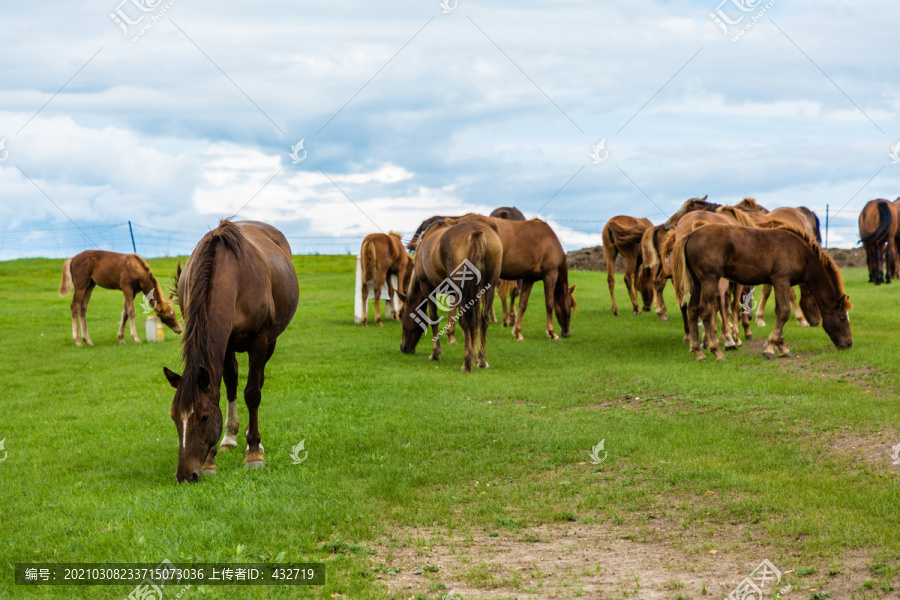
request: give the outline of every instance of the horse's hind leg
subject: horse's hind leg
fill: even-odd
[[[377,327],[383,327],[383,323],[381,317],[381,309],[380,305],[381,291],[385,282],[386,269],[379,269],[376,278],[374,285],[374,301],[375,319]]]
[[[516,341],[524,341],[524,338],[521,332],[522,326],[522,322],[527,306],[528,301],[534,282],[521,280],[522,282],[519,300],[519,310],[515,320],[512,333]]]
[[[615,260],[618,253],[617,249],[613,246],[608,249],[604,243],[604,251],[607,269],[607,279],[611,302],[612,312],[614,316],[619,316],[614,293],[615,283],[615,272],[614,274]],[[626,273],[626,281],[628,281],[627,276],[627,270]]]
[[[368,282],[363,281],[361,286],[362,308],[361,325],[366,328],[368,324]]]
[[[460,308],[456,307],[448,313],[449,326],[446,333],[448,337],[448,345],[457,345],[458,343],[455,334],[456,324],[459,319],[459,309]]]
[[[504,317],[506,322],[504,326],[512,327],[515,323],[517,314],[516,305],[516,300],[519,296],[520,288],[520,280],[511,280],[508,285],[509,293],[509,301],[508,318]]]
[[[693,291],[689,299],[681,308],[688,334],[690,350],[699,362],[707,359],[702,351],[699,336],[699,329],[697,324],[699,316],[700,292],[699,282],[695,278],[693,281]]]
[[[794,315],[798,322],[801,327],[810,327],[809,323],[806,319],[798,303],[796,294],[794,289],[790,287],[790,302]]]
[[[772,284],[765,284],[762,289],[762,295],[760,299],[756,314],[757,326],[762,327],[766,326],[764,319],[765,305],[772,291]]]
[[[136,343],[141,343],[141,341],[137,334],[135,322],[135,310],[133,301],[136,294],[131,288],[127,286],[123,288],[124,302],[123,322],[126,314],[130,323],[130,330],[132,339]],[[124,336],[122,331],[123,327],[120,327],[120,344],[124,344]]]
[[[725,356],[720,349],[716,332],[716,323],[717,303],[723,307],[724,303],[719,292],[719,282],[715,280],[711,282],[702,282],[700,290],[700,305],[701,315],[704,326],[704,333],[707,343],[707,347],[715,356],[717,361],[725,360]],[[727,321],[723,321],[723,331],[727,326]]]
[[[81,333],[81,321],[84,308],[83,299],[85,295],[85,291],[80,290],[77,286],[75,288],[73,299],[70,308],[72,319],[72,334],[73,340],[76,346],[82,346]]]
[[[82,329],[82,336],[84,341],[87,346],[92,347],[94,345],[91,340],[89,335],[86,317],[87,307],[93,290],[96,285],[92,280],[85,291],[81,302],[80,315],[80,321]]]
[[[626,269],[624,279],[624,283],[632,305],[632,312],[637,315],[641,312],[638,302],[638,290],[637,281],[638,277],[637,266],[637,254],[626,255]]]
[[[493,304],[494,290],[492,286],[485,292],[481,301],[480,313],[478,317],[480,322],[478,356],[478,368],[490,368],[486,358],[486,337],[489,321],[484,307]]]
[[[266,363],[272,355],[276,344],[275,340],[264,346],[265,342],[258,339],[249,352],[249,367],[247,384],[244,391],[244,397],[249,413],[248,425],[245,435],[247,443],[247,450],[244,465],[248,467],[262,467],[265,463],[262,453],[261,437],[258,424],[258,410],[261,400],[261,391],[264,384]]]
[[[226,389],[227,407],[226,411],[225,432],[220,444],[220,450],[227,451],[237,447],[237,437],[239,429],[239,419],[236,406],[236,398],[238,382],[238,366],[235,354],[234,352],[228,352],[225,357],[224,366],[223,377]]]
[[[728,310],[728,294],[729,282],[725,279],[721,279],[717,282],[716,299],[717,312],[720,314],[722,322],[722,331],[726,350],[736,350],[737,346],[732,333],[731,319]]]

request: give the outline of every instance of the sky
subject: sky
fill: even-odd
[[[470,0],[362,1],[99,0],[91,2],[45,0],[0,5],[0,27],[5,53],[0,80],[0,259],[34,256],[63,257],[94,247],[130,253],[132,232],[138,252],[147,256],[188,254],[203,234],[227,216],[268,221],[286,233],[295,252],[356,253],[363,235],[394,230],[409,236],[424,218],[513,206],[550,222],[567,250],[600,244],[603,223],[620,213],[662,222],[691,196],[729,205],[750,196],[766,207],[807,206],[829,222],[828,246],[853,247],[858,243],[857,216],[867,200],[900,197],[900,62],[896,58],[897,2],[787,0],[478,2]]]

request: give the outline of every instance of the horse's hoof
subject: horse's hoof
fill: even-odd
[[[699,362],[706,361],[706,358],[703,354],[696,356],[696,360]]]
[[[733,351],[738,349],[738,346],[735,344],[731,345],[725,345],[725,351]]]
[[[377,327],[384,327],[384,325],[382,321],[378,320],[376,323]]]
[[[667,315],[663,315],[659,317],[661,322],[668,322],[669,320],[668,316]]]
[[[690,339],[689,338],[685,338],[681,341],[684,343],[690,343]]]
[[[726,361],[726,357],[723,355],[721,355],[716,357],[716,361],[718,362],[722,362]]]
[[[244,461],[244,466],[248,468],[262,468],[265,464],[265,460],[260,452],[252,452],[247,455]]]
[[[121,339],[119,339],[119,344],[121,345],[125,345],[125,343],[124,339],[119,338]]]
[[[368,325],[366,321],[363,321],[361,324],[361,325],[363,328],[367,328]]]
[[[490,366],[486,361],[483,365],[481,364],[478,365],[478,367],[482,369],[486,369],[490,368]]]
[[[218,473],[218,469],[215,465],[209,466],[204,465],[202,469],[202,474],[207,475],[214,475]]]
[[[220,451],[224,452],[228,452],[236,448],[237,446],[236,442],[234,443],[224,443],[220,445]]]
[[[794,357],[793,353],[789,351],[781,355],[782,358],[792,358]]]
[[[463,365],[461,368],[461,372],[466,373],[471,373],[473,370],[471,366],[469,366]]]
[[[612,312],[615,317],[619,316],[619,314],[617,310],[615,309],[614,308]]]
[[[804,328],[809,328],[810,326],[809,322],[808,322],[804,320],[799,322],[799,325]]]
[[[766,327],[766,324],[764,320],[762,319],[757,319],[757,321],[756,322],[758,327]]]
[[[763,352],[762,354],[764,358],[770,360],[774,359],[774,353],[770,352]]]
[[[649,312],[651,311],[651,307],[645,306],[646,307],[642,307],[642,312]]]
[[[94,347],[94,345],[91,341],[87,341],[85,342],[86,346],[90,347]]]
[[[745,340],[749,341],[753,339],[753,337],[752,333],[749,333],[749,332],[745,334]]]

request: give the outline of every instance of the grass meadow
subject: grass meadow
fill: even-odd
[[[851,566],[871,573],[851,590],[853,597],[886,598],[900,578],[900,467],[893,466],[885,443],[900,444],[898,305],[900,283],[874,288],[861,268],[844,271],[852,302],[853,349],[838,353],[822,329],[801,329],[793,320],[784,331],[796,358],[765,361],[755,341],[720,362],[696,363],[683,342],[671,287],[666,290],[672,322],[662,323],[652,314],[611,316],[605,273],[572,272],[578,303],[571,338],[553,342],[544,336],[542,292],[535,290],[519,344],[497,323],[488,331],[488,370],[462,375],[462,345],[445,347],[441,363],[430,362],[427,335],[414,356],[399,353],[400,323],[364,329],[353,324],[354,256],[296,256],[301,305],[268,366],[259,419],[267,464],[262,470],[242,469],[243,451],[218,454],[219,473],[191,486],[175,483],[178,437],[169,415],[172,393],[161,368],[181,370],[178,338],[168,329],[163,344],[118,344],[116,336],[122,294],[97,288],[87,313],[95,348],[76,348],[71,340],[70,298],[57,297],[62,260],[29,259],[0,263],[0,435],[8,455],[0,465],[0,598],[126,598],[132,586],[15,586],[12,566],[18,562],[324,562],[327,582],[319,587],[200,586],[186,591],[184,598],[440,598],[453,584],[432,570],[413,593],[396,591],[380,547],[404,547],[405,532],[425,530],[461,541],[483,534],[527,544],[533,527],[583,525],[607,530],[636,544],[651,540],[658,523],[668,523],[668,538],[687,558],[708,559],[711,550],[754,561],[763,546],[794,585],[794,598],[826,598]],[[499,584],[473,566],[463,578],[471,597],[544,597],[532,580]],[[176,258],[148,261],[163,282],[174,272]],[[291,448],[303,439],[309,455],[299,466],[290,459]],[[589,451],[604,439],[607,460],[591,465]],[[676,583],[667,597],[700,598],[707,592],[679,591]],[[756,341],[765,338],[774,323],[772,300],[766,329],[754,328]],[[239,394],[240,448],[248,414]],[[619,275],[617,294],[620,309],[629,304]],[[604,597],[642,597],[610,589]],[[242,391],[247,355],[239,355]]]

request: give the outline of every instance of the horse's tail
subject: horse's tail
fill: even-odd
[[[70,293],[73,287],[73,281],[71,267],[72,259],[70,258],[64,262],[62,273],[62,278],[59,290],[59,296],[64,297]]]
[[[685,303],[687,298],[692,292],[692,277],[690,269],[685,256],[685,246],[691,235],[689,234],[683,236],[675,242],[672,257],[672,278],[678,304],[682,307]]]
[[[821,246],[822,239],[821,234],[820,222],[818,217],[815,212],[811,210],[806,207],[800,207],[799,209],[807,218],[810,222],[811,227],[812,226],[817,243]]]
[[[877,228],[872,232],[861,235],[861,240],[864,244],[876,241],[885,237],[889,230],[890,229],[892,217],[890,209],[887,205],[887,201],[882,201],[877,204],[879,216],[879,223]]]
[[[641,240],[642,260],[647,268],[655,268],[659,263],[659,256],[656,247],[658,227],[650,227],[645,230]]]
[[[609,221],[604,229],[609,231],[611,241],[618,244],[627,245],[633,244],[641,242],[644,231],[644,229],[640,228],[631,229],[625,228],[613,221]]]
[[[366,239],[363,243],[361,251],[361,263],[363,275],[363,283],[366,285],[375,281],[377,274],[377,261],[374,241],[370,239]]]
[[[461,291],[460,312],[459,316],[461,324],[468,331],[476,332],[475,341],[479,336],[478,329],[483,329],[482,318],[487,316],[488,308],[482,300],[480,291],[482,287],[473,280],[467,285],[463,285]],[[479,273],[486,274],[487,270],[485,258],[487,253],[488,245],[485,233],[479,230],[470,233],[466,251],[466,258]]]
[[[663,261],[670,260],[676,244],[676,232],[671,230],[668,234],[659,250]]]

